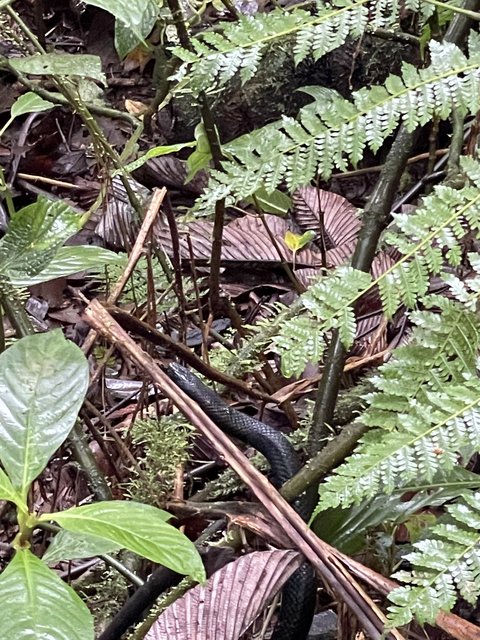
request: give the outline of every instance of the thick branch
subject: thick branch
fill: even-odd
[[[402,175],[414,142],[414,134],[408,132],[402,124],[386,160],[375,188],[364,210],[362,226],[357,244],[352,260],[352,266],[358,270],[368,272],[376,252],[380,235],[388,223],[391,207]],[[309,436],[308,451],[310,456],[317,454],[324,446],[328,433],[328,425],[331,424],[347,353],[336,330],[332,337],[317,395],[312,426]]]

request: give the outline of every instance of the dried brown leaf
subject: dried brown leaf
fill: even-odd
[[[221,258],[224,263],[240,262],[245,263],[264,263],[277,264],[281,262],[281,258],[268,233],[261,219],[253,216],[245,216],[229,223],[224,227]],[[180,255],[183,260],[190,260],[186,233],[190,235],[195,262],[205,262],[210,260],[213,230],[213,223],[209,221],[199,221],[188,224],[188,230],[185,234],[180,234]],[[279,248],[281,254],[288,263],[293,263],[293,253],[286,245],[284,239],[288,226],[287,220],[271,215],[265,215],[264,219]],[[309,248],[304,248],[296,253],[295,264],[299,266],[314,266],[320,264],[320,257],[319,253]],[[170,232],[166,225],[159,225],[155,230],[157,239],[168,255],[172,253],[172,244]]]
[[[306,186],[296,191],[292,199],[294,207],[293,214],[296,221],[303,231],[314,230],[319,236],[323,235],[326,250],[344,245],[353,246],[356,241],[360,226],[360,220],[356,209],[348,200],[337,194],[310,186]]]
[[[242,636],[291,575],[303,562],[302,556],[294,551],[273,550],[275,551],[253,552],[224,567],[213,574],[206,584],[197,586],[163,612],[146,635],[146,640],[236,640]]]

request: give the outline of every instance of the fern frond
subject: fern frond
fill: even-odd
[[[282,322],[280,332],[272,339],[272,349],[281,356],[282,372],[287,376],[300,375],[304,369],[306,362],[318,362],[324,350],[324,335],[333,329],[338,329],[343,343],[347,349],[353,344],[356,331],[356,320],[351,305],[351,300],[356,298],[359,292],[368,287],[371,280],[370,275],[346,266],[338,267],[329,277],[317,280],[300,298],[301,308],[309,314],[300,314]]]
[[[306,361],[314,363],[319,362],[324,350],[325,345],[323,333],[319,331],[313,318],[304,314],[296,318],[288,320],[282,324],[282,329],[281,333],[275,336],[272,343],[272,350],[281,356],[281,369],[285,376],[300,375],[305,368]]]
[[[404,304],[409,308],[414,308],[419,299],[423,299],[428,289],[430,276],[439,275],[459,293],[459,300],[465,302],[469,296],[466,285],[450,273],[444,273],[443,269],[448,266],[455,267],[460,266],[462,258],[461,242],[468,231],[476,235],[480,230],[480,192],[477,187],[470,184],[459,190],[439,185],[432,195],[425,198],[423,205],[411,214],[393,214],[395,231],[391,230],[385,236],[385,242],[405,255],[377,280],[384,311],[388,317],[392,317],[400,304]],[[478,172],[479,166],[475,161],[462,159],[462,167],[473,177]],[[475,281],[471,282],[470,289],[475,290]],[[477,258],[473,254],[472,261]]]
[[[239,375],[246,366],[252,368],[257,360],[256,354],[267,347],[282,357],[282,370],[286,376],[301,374],[307,362],[318,362],[324,350],[324,333],[338,327],[342,340],[347,347],[351,345],[355,336],[356,320],[351,305],[358,297],[360,292],[368,290],[371,279],[370,275],[353,269],[347,266],[341,266],[328,275],[312,283],[308,290],[289,306],[275,303],[274,308],[277,313],[274,317],[265,319],[250,327],[253,333],[242,347],[231,355],[231,361],[227,370],[230,375]]]
[[[320,100],[302,109],[297,119],[286,117],[225,145],[224,150],[229,159],[223,163],[225,172],[213,172],[210,187],[199,206],[211,206],[213,197],[248,197],[262,186],[272,192],[283,179],[291,190],[309,182],[319,172],[326,180],[335,168],[342,169],[359,161],[367,146],[375,152],[403,120],[410,131],[435,117],[446,118],[454,108],[471,113],[476,112],[480,90],[480,49],[478,36],[472,35],[470,39],[470,57],[468,58],[452,43],[430,42],[431,62],[429,67],[418,70],[411,65],[404,64],[402,76],[389,76],[384,87],[378,86],[356,92],[352,103],[331,91],[329,101]]]
[[[433,4],[428,3],[421,0],[405,0],[404,5],[404,9],[414,12],[418,14],[420,18],[421,24],[425,24],[426,20],[432,16],[435,12],[436,8]]]
[[[391,626],[401,626],[407,623],[415,616],[420,623],[433,622],[440,610],[450,611],[460,594],[468,603],[475,604],[480,594],[480,492],[463,496],[463,500],[446,508],[452,522],[433,526],[428,532],[429,538],[414,544],[415,551],[404,557],[415,566],[412,572],[403,571],[396,573],[394,577],[409,584],[396,589],[389,594],[389,598],[394,604],[389,607],[389,622]]]
[[[395,352],[395,357],[380,369],[373,381],[377,391],[367,397],[370,405],[361,417],[362,423],[378,428],[367,433],[356,452],[323,484],[318,510],[340,505],[346,506],[379,493],[388,494],[411,481],[430,480],[440,470],[449,470],[459,461],[459,451],[466,445],[476,451],[480,449],[480,389],[476,370],[478,349],[480,345],[480,322],[475,314],[467,311],[459,303],[448,302],[441,316],[431,312],[422,312],[413,316],[416,325],[411,344]]]
[[[350,457],[322,487],[322,494],[315,514],[327,508],[341,505],[346,506],[382,493],[388,495],[407,483],[432,480],[439,470],[450,471],[459,461],[459,448],[472,446],[477,452],[480,448],[480,396],[477,378],[475,384],[449,387],[447,394],[430,394],[429,399],[436,407],[432,413],[429,405],[412,406],[410,414],[403,416],[405,431],[401,432],[396,431],[389,433],[379,430],[369,432],[356,453]],[[448,412],[441,408],[442,402],[448,405]]]
[[[222,32],[205,32],[191,39],[193,52],[177,47],[172,51],[183,63],[174,78],[178,80],[188,79],[188,86],[193,93],[216,90],[239,73],[242,83],[253,77],[263,56],[271,44],[288,38],[293,44],[294,63],[298,64],[310,56],[317,60],[327,53],[342,45],[348,37],[357,38],[363,34],[367,25],[374,29],[392,27],[398,19],[401,4],[396,0],[384,0],[378,3],[367,0],[352,0],[348,3],[340,1],[327,3],[317,2],[315,14],[298,8],[288,12],[279,8],[270,12],[249,17],[243,16],[235,23],[224,23]]]
[[[395,355],[388,363],[379,368],[378,374],[371,379],[377,390],[367,397],[369,406],[362,416],[362,423],[372,427],[402,429],[404,424],[404,413],[408,413],[413,403],[426,404],[430,392],[442,392],[446,384],[461,384],[465,375],[475,375],[477,363],[477,350],[480,343],[480,324],[475,313],[465,311],[464,307],[445,299],[442,314],[425,311],[412,313],[411,318],[416,326],[409,345],[396,350]]]

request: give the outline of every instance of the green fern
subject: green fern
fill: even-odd
[[[380,368],[378,374],[371,379],[377,390],[368,396],[369,407],[362,416],[362,422],[372,427],[402,430],[404,424],[403,413],[408,413],[413,402],[428,403],[430,392],[441,393],[446,384],[462,384],[465,375],[473,375],[476,371],[480,326],[476,314],[468,312],[461,306],[443,299],[437,302],[443,306],[442,314],[425,311],[412,314],[411,318],[417,326],[411,343],[406,347],[398,349],[392,361]]]
[[[212,31],[202,33],[191,40],[193,52],[178,46],[172,51],[183,63],[174,78],[178,81],[185,81],[189,89],[196,95],[201,91],[213,91],[230,80],[238,73],[242,82],[246,82],[254,76],[263,57],[270,45],[288,39],[293,42],[294,61],[297,65],[311,55],[315,60],[342,45],[348,37],[357,38],[362,36],[366,28],[390,28],[398,22],[401,2],[393,0],[374,1],[368,0],[336,1],[330,2],[317,2],[315,11],[310,12],[302,9],[287,11],[279,8],[270,12],[249,17],[241,16],[237,23],[224,23],[222,32]],[[411,10],[417,10],[421,2],[410,2]]]
[[[478,253],[468,253],[467,257],[475,275],[470,276],[466,283],[453,274],[443,274],[443,280],[449,287],[451,296],[464,304],[467,309],[478,312],[479,307],[478,302],[480,291],[480,257]]]
[[[396,351],[391,361],[383,366],[372,380],[377,390],[366,398],[370,405],[360,418],[361,422],[375,428],[366,434],[357,450],[322,486],[321,496],[317,512],[338,505],[346,506],[381,493],[388,494],[412,481],[432,480],[439,470],[448,471],[460,462],[460,450],[467,446],[470,452],[480,451],[480,390],[476,368],[478,363],[477,352],[480,345],[480,322],[476,315],[458,303],[445,300],[442,315],[431,312],[412,313],[412,320],[417,325],[409,345]]]
[[[399,414],[405,424],[403,430],[387,433],[377,430],[368,432],[357,451],[323,485],[320,502],[316,514],[329,507],[357,503],[362,499],[383,493],[388,495],[410,482],[432,481],[439,470],[450,471],[459,461],[461,447],[473,447],[476,451],[480,451],[480,396],[477,379],[468,381],[463,385],[450,386],[442,393],[431,393],[428,397],[430,404],[413,404],[408,414]]]
[[[339,329],[343,344],[348,348],[353,344],[356,331],[356,320],[351,304],[360,292],[368,288],[371,280],[369,275],[346,266],[337,268],[328,278],[321,278],[315,283],[301,296],[300,301],[305,313],[286,320],[282,323],[280,332],[274,336],[271,344],[272,350],[281,355],[282,369],[283,373],[288,376],[301,374],[307,362],[318,362],[324,350],[324,335],[333,329]]]
[[[249,196],[263,186],[270,193],[282,182],[291,190],[308,183],[319,173],[326,180],[335,168],[346,170],[349,164],[358,164],[367,147],[376,152],[388,136],[393,133],[402,120],[411,131],[436,117],[446,119],[454,107],[466,113],[476,113],[480,88],[480,40],[478,34],[471,34],[469,41],[469,58],[451,43],[430,42],[431,62],[429,67],[418,70],[410,64],[404,64],[402,76],[389,76],[384,86],[376,86],[356,92],[352,103],[332,91],[323,93],[329,96],[329,100],[318,100],[302,109],[296,119],[288,117],[243,136],[223,147],[228,160],[223,163],[224,172],[213,171],[207,192],[199,201],[198,208],[211,207],[213,202],[221,198],[237,199]]]
[[[290,306],[277,303],[271,307],[277,314],[248,327],[253,333],[241,348],[229,354],[227,370],[230,375],[238,375],[259,366],[256,356],[260,350],[268,348],[280,356],[282,372],[287,376],[300,375],[304,369],[307,362],[318,362],[324,350],[324,336],[333,329],[339,329],[342,340],[347,348],[353,344],[356,331],[356,320],[352,307],[353,302],[363,293],[370,289],[371,276],[347,266],[340,266],[327,277],[320,278]]]
[[[394,577],[408,584],[394,590],[388,597],[393,603],[389,608],[389,622],[392,627],[406,624],[415,616],[420,623],[433,622],[440,609],[448,611],[454,606],[459,594],[468,602],[474,605],[480,596],[480,492],[463,496],[463,500],[446,508],[452,522],[437,525],[428,530],[429,538],[413,544],[415,550],[404,558],[415,566],[412,572],[403,571],[396,573]]]
[[[465,285],[451,274],[444,271],[447,267],[458,267],[462,261],[461,242],[467,230],[476,235],[480,229],[480,192],[475,185],[479,170],[478,163],[468,158],[462,158],[462,166],[471,182],[462,189],[457,190],[441,185],[436,188],[433,194],[425,199],[422,206],[410,214],[394,214],[394,225],[397,229],[386,234],[385,241],[392,247],[404,254],[403,258],[377,280],[385,314],[391,318],[402,302],[409,308],[413,308],[426,295],[431,275],[441,275],[445,282],[466,292]],[[463,302],[469,297],[464,295]],[[476,282],[472,281],[473,288]]]

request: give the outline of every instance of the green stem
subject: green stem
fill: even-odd
[[[460,158],[464,142],[464,117],[456,107],[452,112],[452,116],[451,118],[453,126],[453,131],[450,146],[447,165],[447,179],[458,175],[460,168]]]
[[[449,10],[453,12],[464,16],[471,20],[480,21],[480,13],[468,9],[464,7],[456,7],[451,4],[437,0],[426,0],[427,3],[435,6]]]
[[[9,186],[7,185],[4,173],[3,168],[0,167],[0,195],[3,194],[7,205],[8,215],[9,213],[10,219],[15,213],[15,207],[13,201],[12,194]]]
[[[28,315],[25,310],[23,302],[19,299],[18,292],[14,291],[10,285],[0,281],[0,305],[3,309],[17,335],[21,337],[34,334],[35,330]]]
[[[87,438],[78,419],[69,435],[68,442],[72,450],[74,456],[77,462],[88,478],[88,483],[97,500],[101,501],[112,500],[112,495],[111,490],[106,480],[104,475],[99,468],[93,453],[88,444]]]
[[[280,490],[281,495],[289,502],[290,502],[320,480],[324,476],[335,468],[344,461],[347,456],[351,454],[362,435],[367,431],[367,427],[361,424],[354,423],[345,426],[334,439],[329,441],[322,450],[309,460],[305,466],[294,476],[284,484]]]

